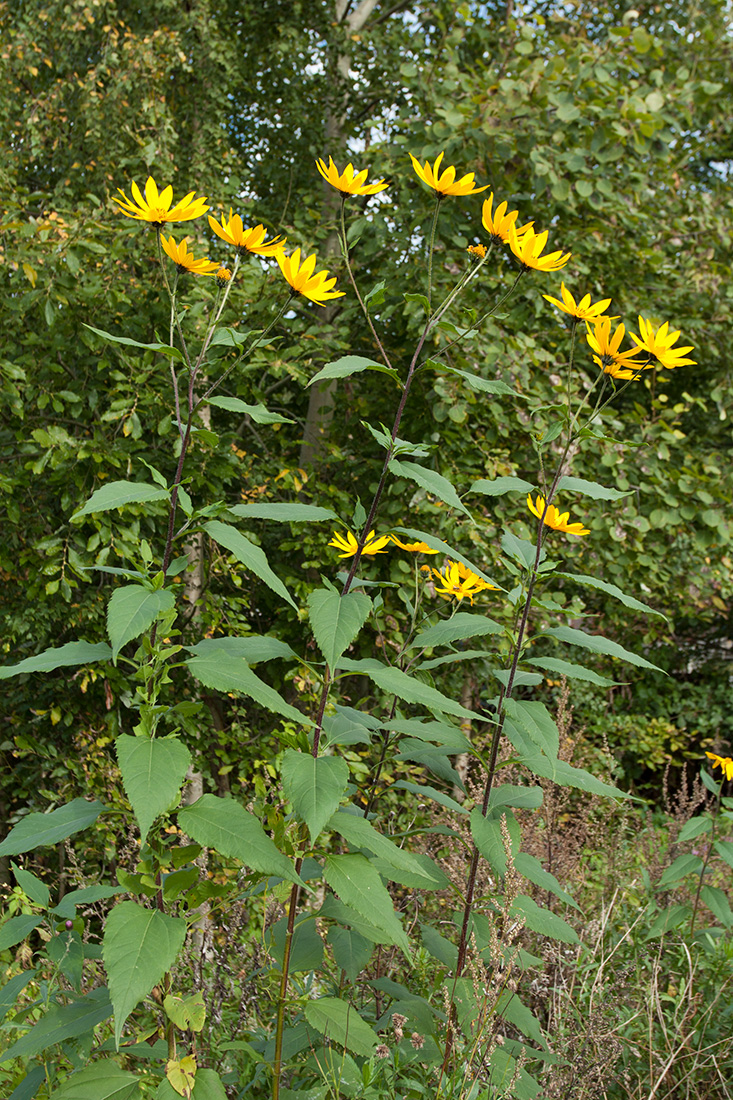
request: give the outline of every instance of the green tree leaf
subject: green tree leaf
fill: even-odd
[[[26,816],[12,829],[6,838],[0,845],[0,856],[17,855],[44,846],[51,846],[86,828],[94,822],[105,807],[98,801],[89,802],[81,798],[77,799],[46,814],[33,813]]]
[[[0,666],[0,680],[24,673],[51,671],[60,667],[83,665],[109,658],[113,654],[107,643],[89,643],[80,641],[67,643],[60,647],[46,650],[35,656],[26,658],[17,664],[8,666]]]
[[[558,571],[554,575],[558,577],[563,577],[602,591],[612,596],[629,608],[648,614],[654,615],[668,621],[665,615],[646,604],[626,594],[615,585],[587,575],[573,574]]]
[[[206,531],[213,540],[230,551],[236,558],[257,576],[273,591],[297,610],[297,606],[281,580],[277,577],[270,567],[264,552],[260,547],[251,542],[234,527],[216,520],[212,520],[203,526]]]
[[[394,908],[392,900],[378,873],[364,856],[357,854],[327,855],[324,875],[326,882],[341,900],[384,934],[387,942],[401,947],[409,960],[410,956],[409,942]]]
[[[179,826],[200,845],[214,849],[224,857],[237,859],[248,867],[263,874],[275,876],[304,885],[289,859],[280,852],[270,837],[266,834],[257,818],[232,799],[206,794],[191,806],[182,809],[178,815]]]
[[[402,385],[399,375],[396,370],[387,367],[360,356],[349,355],[327,364],[310,379],[307,386],[311,386],[316,382],[331,379],[348,377],[366,370],[381,372],[390,376],[401,386]]]
[[[170,494],[168,489],[144,483],[135,483],[127,481],[115,481],[106,484],[94,491],[86,504],[71,517],[71,523],[86,515],[101,512],[123,507],[128,504],[149,502],[169,499]]]
[[[632,494],[630,490],[623,491],[602,486],[598,483],[567,475],[560,478],[557,487],[557,493],[570,492],[575,492],[595,499],[616,501]]]
[[[244,518],[258,518],[278,522],[333,522],[338,520],[338,515],[331,509],[319,506],[294,502],[286,503],[251,503],[236,505],[229,509],[230,513],[236,516]]]
[[[54,1004],[48,1010],[26,1035],[10,1046],[0,1057],[0,1061],[9,1061],[15,1058],[30,1058],[56,1044],[88,1033],[110,1016],[113,1010],[107,987],[99,987],[86,995],[62,1005]]]
[[[590,635],[583,631],[563,625],[561,626],[547,628],[544,633],[561,641],[599,653],[618,658],[636,666],[660,672],[665,671],[644,658],[627,650],[617,643],[598,635]]]
[[[470,517],[470,512],[462,503],[454,487],[448,479],[435,471],[426,468],[414,462],[391,459],[389,465],[391,472],[397,477],[403,477],[412,481],[432,495],[443,501],[451,507]]]
[[[508,395],[516,397],[524,397],[501,380],[490,380],[466,371],[441,363],[439,369],[443,372],[459,376],[475,391],[498,395]]]
[[[225,692],[237,692],[250,697],[266,709],[283,715],[301,726],[313,726],[312,720],[285,701],[274,688],[264,682],[252,671],[244,658],[231,656],[220,649],[215,648],[204,655],[192,658],[185,663],[194,677],[206,686],[215,690]]]
[[[365,848],[395,869],[414,875],[423,880],[426,888],[437,888],[438,880],[430,876],[412,853],[400,847],[379,831],[365,818],[340,809],[330,818],[329,827],[343,837],[352,847]]]
[[[529,735],[534,744],[544,753],[553,759],[557,757],[559,749],[559,733],[556,723],[543,703],[535,701],[530,701],[507,698],[504,704],[505,713]]]
[[[51,1096],[51,1100],[134,1100],[138,1092],[139,1078],[123,1069],[111,1059],[105,1059],[97,1062],[73,1073]]]
[[[121,734],[116,739],[115,746],[125,791],[136,817],[143,843],[155,818],[166,810],[176,799],[191,763],[191,754],[182,741],[173,736],[153,738],[142,736],[137,737]]]
[[[288,748],[283,755],[281,770],[284,795],[292,803],[296,818],[307,825],[313,844],[337,808],[345,792],[349,779],[349,768],[343,757],[327,756],[314,757],[309,753],[303,753]]]
[[[144,586],[132,584],[119,587],[113,593],[107,606],[107,631],[112,647],[112,656],[115,661],[123,645],[147,631],[160,614],[170,611],[175,605],[175,598],[172,592],[162,589],[152,591]]]
[[[474,714],[452,699],[444,695],[436,689],[398,669],[388,667],[375,659],[355,660],[342,657],[341,664],[342,670],[366,675],[387,694],[394,695],[407,702],[416,704],[461,718],[475,718]]]
[[[110,342],[157,352],[164,354],[168,358],[172,358],[179,362],[184,363],[185,361],[181,351],[171,346],[159,342],[147,343],[143,343],[127,337],[115,335],[82,322],[85,327],[106,341]]]
[[[358,635],[372,608],[372,601],[364,592],[350,591],[345,596],[332,589],[319,588],[312,591],[308,598],[308,604],[312,629],[319,647],[330,669],[335,670],[338,666],[338,660]]]
[[[310,1025],[330,1040],[338,1043],[355,1054],[367,1058],[372,1055],[377,1044],[377,1037],[374,1031],[359,1015],[356,1009],[346,1001],[333,997],[321,997],[316,1000],[307,1000],[304,1014]]]
[[[418,633],[409,644],[407,648],[419,648],[424,649],[448,644],[471,637],[499,634],[503,633],[503,626],[486,616],[464,612],[456,612],[450,619],[442,621]]]
[[[114,1007],[115,1019],[115,1042],[118,1047],[124,1024],[133,1010],[172,967],[184,945],[186,934],[186,922],[181,918],[172,917],[156,909],[146,909],[134,901],[123,901],[113,908],[106,921],[103,939],[103,958],[108,977],[110,998]]]
[[[249,404],[237,398],[222,396],[215,396],[207,399],[207,404],[232,412],[236,412],[248,416],[257,424],[293,423],[292,420],[277,413],[270,412],[263,404]]]

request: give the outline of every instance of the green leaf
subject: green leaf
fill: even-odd
[[[531,1011],[524,1005],[515,992],[506,989],[499,997],[494,1010],[497,1016],[511,1024],[539,1046],[547,1049],[547,1044],[542,1032],[540,1023]]]
[[[175,605],[175,598],[172,592],[162,589],[152,591],[143,586],[134,584],[120,587],[113,592],[107,607],[107,631],[112,647],[112,656],[115,661],[123,646],[129,641],[144,634],[160,614],[170,611]]]
[[[311,915],[304,915],[296,920],[293,931],[289,967],[290,973],[317,971],[321,968],[323,962],[324,948],[323,941],[316,927],[316,923]],[[288,919],[286,915],[272,925],[269,933],[271,952],[278,967],[282,970]]]
[[[541,785],[523,786],[503,784],[492,788],[489,803],[489,810],[506,805],[521,808],[537,809],[542,805],[544,794]]]
[[[256,424],[293,423],[292,420],[277,413],[270,412],[265,406],[259,403],[255,405],[248,404],[237,398],[220,396],[207,399],[207,404],[227,410],[249,416]]]
[[[109,999],[109,992],[106,987],[100,987],[82,997],[63,1005],[53,1004],[29,1032],[6,1050],[0,1058],[2,1062],[10,1061],[15,1058],[30,1058],[54,1045],[90,1032],[112,1014],[112,1005]]]
[[[312,629],[321,652],[330,669],[336,671],[339,659],[357,636],[372,609],[372,601],[364,592],[350,591],[345,596],[332,589],[319,588],[312,591],[308,598],[308,604]]]
[[[359,1015],[356,1009],[347,1002],[335,997],[321,997],[316,1000],[307,1000],[305,1008],[305,1015],[310,1025],[330,1040],[338,1043],[354,1054],[369,1058],[377,1045],[377,1037],[374,1031]]]
[[[674,905],[662,911],[658,915],[648,928],[646,936],[646,940],[654,939],[664,934],[668,931],[676,929],[690,920],[692,911],[688,905]]]
[[[730,928],[733,923],[733,913],[725,893],[722,889],[708,885],[703,885],[700,891],[700,897],[716,919],[726,928]]]
[[[199,657],[206,657],[217,654],[243,659],[250,665],[278,658],[293,659],[297,656],[288,644],[274,637],[257,635],[249,635],[242,637],[224,637],[206,638],[191,646],[183,647]]]
[[[714,842],[713,847],[717,854],[733,869],[733,842],[727,841],[718,841],[720,840]]]
[[[536,556],[536,547],[534,543],[521,539],[509,531],[505,531],[502,536],[501,541],[501,549],[511,558],[527,569],[531,569],[534,564]]]
[[[275,876],[304,885],[289,859],[280,852],[270,837],[266,834],[257,818],[232,799],[206,794],[190,806],[179,811],[178,822],[183,831],[204,847],[212,848],[222,856],[239,860],[248,867],[263,874]]]
[[[328,930],[327,939],[332,948],[336,965],[345,972],[350,982],[355,983],[358,976],[367,964],[373,951],[373,943],[356,931],[333,926]]]
[[[171,806],[179,792],[191,762],[191,754],[182,741],[173,736],[161,738],[137,737],[122,734],[117,737],[115,745],[124,788],[136,817],[143,843],[155,818]]]
[[[212,539],[227,549],[243,564],[254,573],[273,591],[284,599],[297,611],[297,606],[282,582],[271,569],[263,550],[251,542],[234,527],[216,520],[212,520],[203,526]]]
[[[713,819],[707,815],[700,815],[689,820],[680,831],[677,838],[677,842],[681,843],[694,838],[702,834],[706,834],[712,831]]]
[[[324,521],[333,522],[339,520],[337,514],[330,509],[314,505],[293,502],[289,503],[251,503],[237,505],[229,509],[230,513],[239,517],[248,518],[257,518],[279,522],[320,522]]]
[[[50,911],[63,920],[74,918],[76,907],[91,905],[100,900],[107,900],[124,891],[121,886],[109,886],[95,885],[89,887],[81,888],[67,893],[57,905]]]
[[[554,894],[564,902],[580,911],[580,908],[572,896],[563,889],[555,876],[543,868],[542,864],[536,857],[524,852],[518,852],[514,860],[516,871],[535,885]]]
[[[602,687],[618,686],[618,682],[610,679],[580,665],[557,658],[540,658],[532,656],[524,656],[523,661],[534,666],[570,679],[576,679],[589,682]]]
[[[424,649],[448,644],[471,637],[499,634],[503,633],[503,627],[492,619],[482,615],[463,612],[457,612],[450,619],[442,621],[417,634],[409,644],[407,648],[419,648]]]
[[[350,927],[366,939],[375,944],[393,944],[391,934],[368,921],[364,915],[336,898],[333,894],[328,893],[319,911],[319,915],[326,919],[337,921],[339,925]]]
[[[203,1030],[206,1014],[206,1008],[203,998],[203,993],[199,991],[185,998],[174,995],[169,995],[164,998],[163,1006],[167,1016],[179,1029],[197,1032]]]
[[[161,353],[167,357],[173,359],[184,364],[185,360],[181,352],[174,347],[159,342],[147,343],[142,343],[133,339],[121,336],[117,336],[104,331],[82,322],[86,328],[93,332],[105,340],[111,342]]]
[[[407,781],[399,780],[391,785],[391,788],[405,790],[417,795],[421,798],[428,798],[456,813],[466,814],[468,811],[455,800],[443,792],[429,785],[417,784]]]
[[[19,867],[14,863],[11,862],[11,867],[18,885],[29,898],[38,905],[44,908],[48,907],[50,899],[50,893],[48,888],[45,883],[30,872]]]
[[[296,817],[307,825],[313,844],[322,831],[326,823],[334,813],[344,795],[349,779],[349,768],[343,757],[329,756],[314,757],[309,753],[303,753],[288,748],[284,754],[281,767],[283,789],[286,799],[292,803]]]
[[[558,571],[554,576],[566,578],[602,591],[614,597],[627,607],[648,614],[654,615],[668,621],[665,615],[646,604],[626,594],[615,585],[601,580],[593,576],[573,574]]]
[[[51,1100],[133,1100],[138,1093],[139,1079],[133,1074],[121,1069],[119,1065],[110,1058],[88,1066],[72,1074],[59,1089],[51,1093]]]
[[[391,458],[389,465],[391,472],[398,477],[403,477],[414,482],[429,493],[470,517],[470,513],[462,503],[454,487],[450,481],[437,472],[410,461],[400,461]]]
[[[366,370],[381,372],[390,376],[401,386],[402,384],[399,375],[395,369],[376,363],[372,360],[359,356],[349,355],[327,364],[310,379],[307,386],[311,386],[316,382],[330,379],[347,377]]]
[[[24,940],[43,920],[43,916],[23,915],[9,918],[0,928],[0,951],[4,951]]]
[[[35,656],[27,658],[14,665],[0,666],[0,680],[24,673],[45,672],[61,667],[83,665],[109,658],[113,654],[107,643],[89,643],[80,641],[67,643],[63,646],[46,650]]]
[[[144,503],[169,499],[169,490],[161,487],[144,483],[135,483],[127,481],[115,481],[104,485],[95,491],[83,507],[70,518],[72,523],[84,515],[102,512],[135,503]]]
[[[556,759],[551,759],[539,753],[534,754],[530,753],[522,756],[522,763],[534,774],[540,777],[550,779],[555,783],[561,786],[567,786],[582,790],[589,793],[618,798],[627,798],[631,796],[610,784],[603,782],[584,769],[577,768],[564,761]]]
[[[475,391],[498,395],[508,395],[516,397],[524,396],[502,381],[485,379],[477,375],[442,363],[438,366],[429,361],[441,371],[459,376]]]
[[[44,1083],[46,1079],[46,1067],[43,1065],[36,1065],[23,1079],[14,1089],[8,1100],[32,1100],[36,1095],[39,1089],[40,1085]]]
[[[313,726],[313,721],[285,701],[276,690],[257,677],[244,658],[234,657],[217,648],[205,655],[192,658],[185,663],[195,678],[211,689],[224,692],[237,692],[250,697],[266,709],[283,715],[301,726]]]
[[[437,888],[438,880],[427,874],[423,867],[412,853],[400,847],[379,831],[361,815],[357,816],[344,810],[339,810],[330,818],[329,827],[345,839],[352,847],[365,848],[397,870],[407,872],[424,881],[425,888]]]
[[[374,659],[356,660],[342,658],[341,669],[346,671],[365,674],[379,687],[389,695],[395,695],[402,700],[462,718],[474,719],[475,715],[457,702],[444,695],[436,689],[398,669],[389,667]]]
[[[367,921],[382,931],[388,943],[401,947],[405,954],[410,958],[409,943],[395,910],[392,900],[378,873],[364,856],[357,854],[327,855],[324,876],[326,881],[337,896],[348,906],[356,911]]]
[[[632,490],[624,491],[608,488],[597,483],[570,476],[562,476],[558,482],[557,487],[557,492],[575,492],[595,499],[615,501],[631,495]]]
[[[514,491],[525,493],[532,492],[534,485],[518,477],[506,476],[491,480],[481,479],[474,481],[468,491],[490,496],[497,496]]]
[[[0,990],[0,1022],[1,1024],[10,1009],[14,1008],[20,994],[31,980],[36,976],[36,969],[22,971],[11,978]]]
[[[559,749],[559,731],[555,722],[544,704],[540,702],[533,702],[509,698],[505,700],[504,707],[507,715],[528,734],[534,744],[544,753],[553,759],[557,756]]]
[[[590,635],[583,631],[566,626],[546,627],[545,634],[563,642],[584,648],[592,652],[600,653],[624,660],[635,666],[663,672],[665,671],[644,658],[629,651],[617,643],[598,635]]]
[[[115,1042],[118,1048],[123,1027],[129,1015],[172,967],[184,945],[187,925],[184,919],[170,916],[156,909],[146,909],[134,901],[123,901],[113,908],[107,918],[103,938],[103,957],[109,984],[109,991],[115,1014]]]
[[[394,531],[408,536],[414,541],[423,541],[432,549],[449,557],[454,561],[459,561],[484,580],[490,583],[496,583],[460,552],[453,547],[447,544],[433,534],[415,529],[403,527],[395,527]],[[497,586],[500,590],[502,586]]]
[[[422,943],[431,956],[452,971],[456,968],[458,956],[458,950],[457,946],[441,934],[433,926],[420,922],[420,928]]]
[[[217,1071],[207,1068],[197,1068],[194,1086],[191,1092],[191,1100],[227,1100],[226,1090]],[[165,1077],[160,1083],[155,1093],[155,1100],[181,1100],[180,1095],[173,1088]]]
[[[520,848],[521,838],[518,824],[513,814],[503,808],[491,811],[485,816],[481,813],[481,807],[477,806],[471,811],[470,820],[472,837],[480,853],[487,861],[494,872],[502,876],[507,874],[507,857],[501,829],[501,819],[505,819],[509,831],[512,853],[516,854]]]
[[[665,869],[658,882],[658,887],[662,887],[679,881],[687,875],[692,873],[699,874],[703,867],[703,860],[698,856],[687,853],[677,857],[670,866]]]
[[[513,903],[510,912],[512,916],[523,917],[528,928],[542,935],[567,943],[576,944],[580,942],[577,934],[574,929],[561,918],[547,909],[541,907],[527,895],[519,895]]]
[[[98,801],[89,802],[81,798],[77,799],[46,814],[33,813],[26,816],[12,829],[6,838],[0,845],[0,856],[20,854],[44,846],[50,846],[86,828],[94,822],[105,807]]]

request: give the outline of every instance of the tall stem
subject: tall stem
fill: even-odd
[[[718,813],[720,808],[722,792],[722,780],[719,788],[715,806],[712,816],[712,826],[706,855],[699,876],[690,924],[690,936],[692,937],[699,905],[700,896],[705,873],[712,854]]]

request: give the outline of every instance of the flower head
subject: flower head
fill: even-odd
[[[222,289],[226,287],[232,278],[232,273],[227,267],[220,267],[216,274],[216,278],[217,286]]]
[[[184,238],[178,245],[172,235],[167,239],[161,234],[160,240],[163,249],[176,265],[179,273],[187,272],[202,275],[213,275],[217,273],[220,265],[205,259],[196,259],[188,250],[187,244],[188,238]]]
[[[611,303],[611,299],[604,299],[592,304],[590,294],[587,294],[577,303],[572,294],[568,291],[563,282],[561,282],[562,301],[545,294],[542,297],[576,320],[594,320],[600,317]]]
[[[414,156],[410,154],[414,169],[419,178],[440,195],[444,197],[448,195],[463,196],[481,192],[489,186],[475,187],[475,173],[469,173],[463,176],[460,180],[456,180],[456,170],[454,166],[449,166],[441,172],[440,167],[445,152],[441,152],[431,167],[427,160],[423,166]]]
[[[638,353],[638,349],[631,349],[623,352],[619,350],[626,329],[623,324],[617,326],[615,332],[611,335],[611,318],[603,317],[593,320],[593,332],[587,322],[586,340],[595,354],[592,359],[604,372],[617,379],[629,379],[638,377],[639,373],[647,364],[634,358]]]
[[[211,229],[223,240],[234,247],[240,256],[244,256],[247,252],[268,257],[276,256],[283,248],[287,238],[276,237],[269,241],[265,240],[267,231],[261,224],[254,227],[245,229],[241,217],[233,214],[231,208],[228,222],[221,215],[221,224],[210,215],[208,219]]]
[[[508,212],[508,205],[505,200],[497,206],[496,210],[492,215],[492,209],[494,196],[492,191],[488,199],[484,201],[482,211],[482,224],[493,240],[497,243],[501,242],[508,243],[509,239],[509,227],[514,226],[519,212],[515,210]],[[533,226],[535,222],[529,222],[515,231],[520,238],[527,230]]]
[[[322,305],[328,300],[343,296],[344,292],[336,291],[332,289],[336,282],[336,277],[329,278],[327,269],[314,274],[316,259],[315,253],[300,263],[301,250],[297,248],[290,257],[281,251],[275,256],[285,278],[290,285],[294,293],[299,293],[317,304]]]
[[[316,165],[323,178],[331,185],[344,194],[357,195],[373,195],[387,188],[390,184],[381,179],[370,184],[365,184],[368,173],[367,168],[356,174],[352,164],[348,164],[342,173],[339,173],[331,157],[329,157],[329,164],[327,168],[323,159],[316,160]]]
[[[527,504],[530,511],[546,525],[553,529],[580,536],[588,535],[591,530],[584,528],[581,522],[568,523],[570,512],[561,513],[554,505],[547,506],[544,498],[538,494],[534,503],[530,493],[527,498]]]
[[[706,752],[706,756],[713,761],[712,767],[720,767],[725,774],[725,778],[729,781],[733,779],[733,760],[729,757],[722,757],[716,754],[710,752]]]
[[[482,244],[475,245],[467,246],[467,251],[473,259],[483,259],[486,257],[487,251],[486,247]]]
[[[511,250],[525,269],[533,269],[541,271],[550,271],[559,270],[569,261],[571,254],[559,250],[543,256],[541,254],[547,242],[548,231],[537,234],[531,225],[524,227],[522,232],[518,231],[512,222],[508,227],[508,240]]]
[[[637,352],[645,351],[662,366],[670,370],[680,366],[695,365],[697,362],[685,357],[687,353],[693,350],[693,346],[677,348],[672,347],[680,336],[680,331],[669,332],[669,323],[665,322],[655,331],[654,326],[639,315],[639,323],[641,338],[630,332],[630,338],[638,345]]]
[[[392,542],[402,549],[409,552],[429,554],[430,555],[439,553],[422,541],[411,542],[411,543],[402,542],[396,535],[392,534],[390,537]]]
[[[351,532],[347,531],[345,537],[339,533],[335,532],[328,545],[343,551],[338,557],[345,558],[354,556],[358,549],[358,541]],[[371,530],[368,534],[362,552],[362,556],[368,556],[386,552],[385,548],[389,545],[391,540],[389,535],[375,537],[375,531]]]
[[[148,222],[159,228],[168,223],[190,220],[199,217],[209,209],[205,197],[194,199],[195,192],[191,192],[171,209],[173,190],[169,184],[160,194],[153,178],[149,177],[145,186],[145,198],[136,183],[132,181],[131,190],[134,201],[128,199],[124,192],[118,188],[121,199],[113,196],[112,201],[116,202],[125,216]]]
[[[460,602],[467,597],[473,605],[473,596],[484,590],[496,590],[496,586],[486,582],[462,563],[448,560],[442,572],[432,568],[431,572],[440,584],[435,586],[435,593],[445,600],[455,599]]]

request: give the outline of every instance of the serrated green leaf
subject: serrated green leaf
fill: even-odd
[[[152,591],[144,586],[132,584],[120,587],[113,592],[107,607],[107,631],[112,647],[112,656],[115,660],[123,646],[147,631],[160,614],[170,611],[175,605],[175,598],[172,592],[162,589]]]
[[[512,904],[510,912],[512,916],[523,917],[528,928],[542,935],[567,943],[576,944],[580,941],[577,933],[566,921],[550,911],[541,907],[528,896],[520,894]]]
[[[524,852],[518,852],[514,859],[516,871],[525,878],[542,889],[550,892],[569,905],[580,911],[580,908],[572,896],[563,889],[555,876],[543,868],[542,864],[536,857]]]
[[[310,379],[307,386],[311,386],[316,382],[331,379],[347,377],[366,370],[375,371],[389,375],[401,386],[401,381],[397,371],[360,356],[349,355],[327,364]]]
[[[206,531],[213,540],[230,551],[238,560],[254,573],[273,591],[284,599],[297,611],[297,606],[282,582],[271,569],[263,550],[251,542],[234,527],[216,520],[212,520],[203,526]]]
[[[528,493],[534,489],[534,485],[519,477],[507,476],[490,480],[486,479],[478,479],[471,484],[469,491],[489,496],[498,496],[510,492]]]
[[[509,557],[516,561],[525,568],[530,569],[533,567],[536,556],[536,545],[526,540],[521,539],[509,531],[505,531],[502,536],[501,541],[501,548]]]
[[[169,499],[169,490],[161,487],[144,483],[135,483],[127,481],[113,481],[96,490],[82,508],[71,517],[71,523],[86,515],[123,507],[129,504],[145,503]]]
[[[112,1005],[109,999],[109,992],[106,987],[100,987],[82,997],[61,1005],[53,1004],[29,1032],[6,1050],[0,1058],[1,1062],[10,1061],[15,1058],[30,1058],[54,1045],[90,1032],[112,1014]]]
[[[602,687],[618,686],[619,682],[610,679],[580,665],[557,658],[540,658],[528,655],[522,658],[525,662],[539,668],[572,679],[577,679],[589,682]]]
[[[615,501],[631,495],[631,490],[623,491],[604,487],[598,483],[570,476],[564,476],[559,479],[557,486],[557,492],[575,492],[595,499]]]
[[[283,790],[286,798],[292,803],[296,817],[307,825],[313,844],[335,811],[344,795],[349,779],[349,768],[343,757],[327,756],[314,757],[309,753],[303,753],[288,748],[284,754],[281,767]]]
[[[429,493],[443,501],[451,507],[470,517],[470,512],[462,503],[454,487],[449,480],[442,475],[410,461],[400,461],[391,458],[389,465],[391,472],[397,477],[403,477],[414,482]]]
[[[81,798],[77,799],[46,814],[33,813],[26,816],[12,829],[6,838],[0,845],[0,856],[20,854],[44,846],[51,846],[92,824],[105,808],[99,801],[89,802]]]
[[[717,854],[733,869],[733,842],[727,841],[718,841],[720,840],[714,842],[713,847]]]
[[[553,637],[560,641],[587,649],[592,652],[600,653],[621,659],[636,666],[663,672],[665,671],[642,657],[627,650],[617,643],[598,635],[591,635],[579,630],[566,626],[548,627],[545,631],[545,635]]]
[[[537,776],[550,779],[555,783],[561,786],[568,786],[598,795],[620,798],[627,798],[631,796],[610,784],[603,782],[584,769],[577,768],[562,760],[548,758],[542,754],[530,752],[522,755],[522,762],[531,772]]]
[[[212,848],[226,858],[237,859],[250,868],[263,874],[276,876],[304,885],[290,861],[276,846],[270,837],[266,834],[257,818],[232,799],[207,794],[198,799],[194,804],[179,811],[178,822],[183,831],[204,847]]]
[[[440,933],[432,926],[421,922],[420,927],[422,943],[431,956],[446,966],[449,970],[454,971],[456,967],[458,956],[458,950],[457,946]]]
[[[74,1073],[56,1090],[51,1095],[51,1100],[133,1100],[138,1094],[139,1078],[123,1069],[111,1059],[106,1059],[88,1066]]]
[[[499,996],[494,1010],[497,1016],[511,1024],[539,1046],[547,1049],[547,1043],[543,1035],[540,1023],[531,1011],[522,1002],[515,991],[505,990]]]
[[[297,656],[288,644],[274,637],[257,635],[248,635],[243,637],[224,637],[206,638],[193,645],[183,647],[197,656],[204,657],[217,653],[243,659],[250,665],[268,661],[277,658],[289,659]]]
[[[115,746],[124,788],[138,822],[142,841],[144,841],[155,818],[169,807],[179,792],[191,762],[191,753],[177,737],[152,738],[144,736],[135,737],[122,734],[116,739]]]
[[[27,658],[14,665],[0,666],[0,680],[25,673],[54,671],[56,668],[82,665],[108,659],[112,654],[112,649],[105,643],[89,643],[80,641],[67,643],[63,646],[46,650],[35,656]]]
[[[505,711],[513,723],[520,726],[529,736],[534,744],[545,754],[553,759],[557,757],[559,749],[559,731],[555,722],[545,705],[540,702],[507,698],[504,704]]]
[[[307,1000],[305,1008],[305,1015],[310,1025],[330,1040],[338,1043],[355,1054],[367,1058],[372,1055],[377,1044],[377,1037],[374,1031],[359,1015],[356,1009],[346,1001],[333,997],[321,997],[316,1000]]]
[[[424,882],[426,888],[438,888],[438,880],[429,875],[413,854],[400,847],[379,831],[365,818],[340,809],[331,818],[328,824],[330,828],[341,836],[353,847],[366,849],[398,871],[404,871],[416,876]]]
[[[294,927],[290,954],[289,967],[290,973],[313,971],[318,971],[323,964],[324,946],[323,941],[316,927],[315,921],[309,914],[296,920]],[[288,918],[284,916],[269,929],[270,947],[274,960],[282,970]]]
[[[339,518],[333,510],[315,505],[291,502],[289,503],[252,503],[236,505],[229,509],[230,513],[239,517],[248,518],[257,518],[279,522],[334,522]]]
[[[407,702],[416,704],[461,718],[473,719],[475,715],[460,704],[432,687],[398,669],[389,667],[374,659],[356,660],[342,658],[341,663],[342,670],[366,675],[387,694],[394,695]]]
[[[645,940],[653,939],[679,927],[689,921],[692,913],[691,907],[685,905],[674,905],[660,912],[648,928]]]
[[[357,854],[327,855],[324,874],[325,880],[334,892],[346,905],[355,910],[367,921],[383,932],[388,942],[400,947],[410,959],[409,943],[401,923],[395,911],[392,900],[378,873],[364,856]]]
[[[194,677],[206,686],[215,690],[225,692],[236,692],[250,697],[267,709],[283,715],[301,726],[313,726],[312,720],[285,701],[274,688],[264,682],[252,671],[244,658],[232,656],[221,649],[214,648],[203,656],[197,656],[185,662]]]
[[[81,888],[65,894],[61,901],[54,907],[50,911],[63,920],[74,918],[76,907],[92,905],[98,901],[109,899],[124,891],[121,886],[109,886],[95,885],[89,887]]]
[[[449,619],[438,623],[418,633],[409,644],[407,648],[428,648],[448,644],[471,637],[499,634],[503,633],[503,627],[492,619],[482,615],[465,612],[458,612]]]
[[[277,413],[270,412],[265,406],[260,403],[253,405],[245,402],[237,398],[221,396],[207,398],[207,404],[244,415],[249,416],[256,424],[293,423],[292,420]]]
[[[554,576],[566,578],[602,591],[612,596],[629,608],[648,614],[655,615],[667,621],[667,616],[648,605],[626,594],[615,585],[601,580],[592,576],[566,573],[558,571]]]
[[[522,786],[507,784],[492,787],[489,803],[489,810],[505,805],[515,807],[537,809],[542,805],[544,794],[542,787],[538,785]]]
[[[184,363],[185,361],[181,351],[174,347],[159,342],[143,343],[127,337],[114,335],[82,322],[85,327],[108,342],[149,350],[160,353],[179,362]]]
[[[337,669],[339,659],[357,637],[372,608],[372,601],[364,592],[351,591],[343,595],[333,589],[319,588],[311,592],[308,598],[308,604],[311,624],[315,638],[327,664],[332,671]]]

